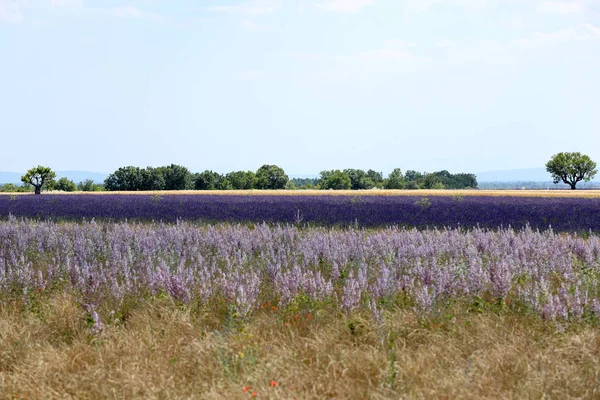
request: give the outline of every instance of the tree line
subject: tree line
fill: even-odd
[[[131,166],[120,168],[108,176],[102,186],[89,179],[78,184],[64,177],[55,182],[56,173],[48,167],[40,166],[30,169],[21,179],[23,183],[21,187],[11,184],[0,186],[0,192],[12,192],[33,191],[38,195],[43,190],[56,190],[68,192],[79,191],[145,191],[168,190],[243,190],[260,189],[265,190],[282,189],[362,190],[376,188],[391,189],[476,189],[478,185],[475,174],[467,173],[452,174],[445,170],[429,173],[410,170],[403,174],[399,168],[394,169],[385,179],[382,173],[370,169],[366,171],[360,169],[328,170],[322,171],[317,179],[299,178],[290,179],[283,169],[275,165],[264,165],[256,171],[235,171],[223,175],[210,170],[199,173],[193,173],[183,166],[172,164],[168,166],[142,168]],[[596,164],[589,156],[576,152],[556,153],[546,164],[546,170],[551,174],[554,184],[561,182],[569,185],[574,191],[578,182],[588,182],[594,178],[597,173]]]
[[[87,179],[77,184],[65,177],[56,180],[56,174],[48,167],[39,166],[31,169],[22,178],[23,186],[8,184],[0,187],[0,192],[34,192],[38,194],[43,190],[70,192],[81,191],[85,192],[104,191],[161,191],[184,190],[271,190],[282,189],[293,190],[302,189],[335,190],[397,189],[460,189],[477,188],[476,175],[466,173],[452,174],[444,170],[426,174],[409,169],[404,175],[400,169],[394,169],[385,179],[382,173],[370,169],[366,171],[359,169],[331,170],[322,171],[318,178],[296,178],[290,179],[283,169],[276,165],[263,165],[256,171],[235,171],[224,174],[209,170],[199,173],[193,173],[181,165],[172,164],[167,166],[142,168],[133,166],[121,167],[109,175],[101,185]]]
[[[65,177],[61,177],[60,179],[56,180],[53,179],[45,181],[41,187],[40,185],[40,190],[51,191],[76,192],[94,192],[105,191],[103,184],[99,184],[91,179],[84,180],[77,183]],[[29,183],[24,183],[20,186],[10,183],[0,185],[0,193],[4,192],[7,193],[27,193],[36,191],[35,186]]]
[[[201,173],[192,173],[185,167],[178,165],[172,164],[168,166],[142,168],[131,166],[120,168],[108,176],[103,184],[107,191],[144,191],[167,190],[227,190],[272,189],[285,189],[289,183],[289,179],[282,168],[275,165],[264,165],[255,172],[251,171],[236,171],[223,175],[213,171],[207,170]]]
[[[445,170],[429,173],[423,173],[413,170],[409,170],[404,173],[398,168],[392,171],[385,179],[382,174],[383,173],[372,170],[365,171],[358,169],[334,170],[322,171],[318,180],[316,181],[315,186],[320,189],[345,190],[360,190],[377,188],[388,189],[464,189],[477,188],[477,180],[475,174],[465,173],[452,174]]]
[[[193,173],[183,166],[172,164],[168,166],[142,168],[131,166],[119,168],[104,181],[104,188],[109,191],[143,191],[166,190],[243,190],[260,189],[264,190],[283,189],[361,190],[377,188],[386,189],[454,189],[477,188],[476,175],[466,173],[452,174],[445,170],[431,173],[426,173],[410,170],[403,174],[400,169],[396,169],[385,178],[382,173],[372,170],[351,169],[322,171],[318,178],[296,178],[290,179],[283,169],[276,165],[264,165],[256,171],[235,171],[225,174],[209,170],[199,173]]]

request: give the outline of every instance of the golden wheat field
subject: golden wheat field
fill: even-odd
[[[245,195],[262,196],[266,195],[289,196],[498,196],[521,197],[556,197],[579,198],[600,198],[600,190],[432,190],[423,189],[417,190],[394,190],[373,189],[369,190],[212,190],[208,191],[196,190],[166,191],[133,191],[89,192],[44,192],[50,194],[81,195],[104,195],[115,194],[138,195],[215,195],[221,196],[236,195]],[[0,195],[32,195],[32,193],[0,193]]]
[[[399,310],[386,314],[384,324],[377,324],[368,313],[343,314],[326,310],[311,314],[305,312],[287,317],[268,304],[251,320],[230,327],[215,310],[194,310],[179,307],[166,299],[157,299],[140,304],[122,325],[111,326],[98,335],[90,335],[85,314],[71,293],[54,293],[33,308],[24,304],[4,304],[0,306],[0,398],[11,399],[348,399],[600,399],[600,330],[590,326],[573,326],[559,335],[537,318],[510,313],[468,313],[458,308],[452,319],[442,318],[424,320],[412,310]]]

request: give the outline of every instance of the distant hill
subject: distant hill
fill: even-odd
[[[497,171],[492,171],[476,173],[478,182],[523,182],[527,181],[534,182],[548,182],[552,181],[551,175],[543,168],[532,168],[528,169],[521,169]]]
[[[98,183],[102,183],[106,178],[109,174],[95,172],[83,171],[56,171],[56,179],[63,177],[65,177],[78,183],[87,179],[91,179]],[[0,172],[0,184],[12,183],[15,184],[21,184],[21,176],[25,173],[7,172]]]
[[[20,179],[23,174],[16,173],[12,172],[0,172],[0,184],[4,184],[9,183],[18,184],[22,183]]]
[[[107,178],[109,174],[105,173],[92,172],[86,171],[57,171],[56,174],[57,179],[62,177],[66,177],[74,182],[78,183],[87,179],[92,179],[96,183],[103,183],[106,178]]]
[[[543,168],[531,168],[529,169],[519,169],[509,170],[491,171],[476,173],[478,183],[479,182],[551,182],[552,180],[551,175]],[[317,178],[319,175],[311,174],[289,174],[290,178]]]
[[[295,174],[291,173],[293,174],[288,174],[288,177],[291,179],[315,179],[319,178],[320,175],[318,174]]]
[[[568,189],[569,187],[561,182],[558,184],[553,184],[551,175],[543,168],[534,168],[532,169],[522,169],[498,171],[490,171],[477,174],[478,185],[480,189],[517,189],[521,188],[536,189]],[[581,182],[576,186],[581,189],[595,189],[600,188],[600,181],[597,176],[596,180],[589,182]]]
[[[478,183],[511,182],[552,182],[550,174],[543,168],[531,168],[529,169],[520,169],[482,172],[476,174]],[[87,171],[56,171],[56,178],[66,177],[71,180],[78,183],[87,179],[91,179],[98,183],[103,183],[108,175],[107,173],[103,173]],[[0,171],[0,184],[12,183],[15,184],[21,184],[20,178],[25,173],[11,172],[4,172]],[[319,175],[311,174],[290,174],[290,178],[317,178]],[[600,182],[594,182],[599,184]]]

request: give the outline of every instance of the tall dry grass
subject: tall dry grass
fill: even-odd
[[[205,190],[153,191],[76,192],[46,192],[42,194],[87,195],[95,195],[99,196],[113,194],[140,195],[213,195],[227,196],[234,195],[249,195],[308,196],[498,196],[521,197],[556,197],[579,198],[600,198],[600,190],[483,190],[438,190],[430,189],[408,190],[393,190],[371,189],[369,190]],[[35,195],[32,193],[0,193],[0,195],[12,196],[16,195],[21,196]]]
[[[100,334],[91,334],[85,313],[71,294],[55,293],[44,296],[34,303],[6,302],[0,306],[0,398],[15,399],[98,399],[105,398],[184,399],[251,399],[254,393],[257,398],[288,399],[400,399],[539,399],[600,398],[600,331],[590,325],[572,326],[562,334],[536,317],[499,311],[470,312],[458,307],[454,314],[423,321],[412,309],[400,309],[383,315],[378,323],[371,314],[346,315],[326,310],[311,314],[301,310],[297,315],[289,315],[267,304],[249,320],[241,321],[214,310],[183,308],[164,298],[153,299],[137,305],[125,320],[105,327]]]

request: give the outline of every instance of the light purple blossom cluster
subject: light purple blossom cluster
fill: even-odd
[[[142,298],[162,293],[181,303],[199,302],[206,304],[213,300],[225,299],[241,317],[251,315],[263,301],[276,301],[283,308],[301,294],[315,303],[325,301],[348,312],[358,308],[378,310],[383,306],[403,302],[423,313],[434,312],[444,304],[459,299],[477,299],[524,308],[546,319],[562,323],[580,319],[587,315],[600,315],[600,239],[597,235],[586,238],[551,231],[537,232],[530,229],[489,231],[481,229],[463,231],[450,229],[425,231],[390,228],[374,230],[354,229],[300,228],[289,225],[228,225],[196,226],[190,223],[165,224],[121,223],[68,223],[36,222],[12,218],[0,223],[0,298],[29,295],[39,291],[68,289],[77,292],[98,330],[101,323],[96,313],[99,308],[117,310],[127,298]]]

